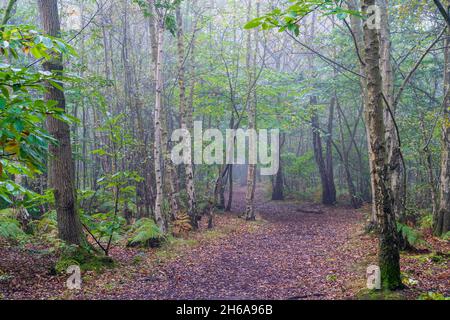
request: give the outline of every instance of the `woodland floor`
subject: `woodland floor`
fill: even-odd
[[[0,242],[0,298],[7,299],[293,299],[341,299],[374,298],[369,294],[363,295],[366,280],[365,271],[368,265],[376,263],[377,243],[373,236],[364,233],[364,210],[354,210],[344,206],[328,207],[310,203],[287,201],[282,202],[268,201],[264,189],[259,187],[256,193],[257,221],[247,223],[236,216],[244,209],[244,189],[236,188],[233,213],[216,214],[215,229],[207,232],[204,226],[187,239],[175,239],[161,249],[141,249],[116,246],[111,253],[117,264],[115,268],[98,273],[92,271],[82,273],[83,282],[81,291],[72,291],[65,289],[66,275],[52,275],[50,271],[57,257],[35,248],[19,248]],[[429,238],[429,248],[420,252],[402,254],[402,271],[409,286],[406,290],[387,296],[379,295],[375,298],[396,298],[416,299],[420,293],[431,291],[450,296],[449,243]]]

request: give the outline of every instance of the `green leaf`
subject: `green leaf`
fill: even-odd
[[[250,29],[255,28],[261,25],[262,23],[261,19],[259,18],[255,18],[257,19],[254,19],[250,21],[245,24],[244,29]]]

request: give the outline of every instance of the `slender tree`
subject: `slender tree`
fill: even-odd
[[[435,235],[443,235],[450,231],[450,23],[447,19],[447,31],[444,43],[444,53],[445,57],[444,68],[444,92],[443,111],[441,151],[441,162],[440,185],[440,198],[439,207],[437,214],[434,218],[434,225],[433,227]],[[446,0],[447,12],[447,18],[450,14],[450,1]]]
[[[154,212],[155,220],[161,231],[165,233],[167,229],[167,227],[162,208],[163,202],[163,163],[161,151],[163,151],[162,130],[162,101],[163,79],[162,67],[163,61],[164,28],[164,14],[161,10],[161,8],[157,8],[154,1],[151,1],[151,5],[155,16],[153,19],[154,36],[156,57],[154,69],[155,91],[154,125],[154,154],[155,168],[156,190],[155,208]]]
[[[192,126],[190,119],[192,119],[192,109],[187,106],[185,76],[185,64],[186,56],[185,58],[183,23],[183,19],[180,6],[176,7],[177,33],[178,63],[178,82],[179,88],[180,110],[181,128],[185,130],[189,131]],[[195,229],[198,227],[198,222],[196,205],[196,201],[194,179],[194,170],[191,158],[188,163],[185,164],[186,180],[186,186],[188,198],[188,214],[191,219],[191,223]]]
[[[389,289],[396,289],[402,286],[400,274],[400,263],[395,214],[393,210],[393,205],[392,192],[390,186],[388,162],[388,151],[386,147],[385,128],[383,112],[382,83],[382,79],[380,69],[380,50],[379,31],[368,24],[364,24],[365,60],[365,67],[367,79],[367,103],[365,110],[370,143],[368,147],[369,154],[369,158],[372,164],[372,172],[375,188],[375,202],[378,224],[379,246],[379,263],[383,285]],[[362,0],[362,12],[367,12],[369,7],[375,5],[375,0]]]
[[[248,116],[248,130],[256,130],[256,91],[254,87],[254,80],[256,76],[255,68],[256,69],[255,63],[258,51],[258,32],[254,31],[249,31],[247,37],[247,58],[248,86],[247,112]],[[256,179],[256,164],[249,163],[247,172],[246,208],[245,215],[246,220],[255,220],[254,203],[254,199]],[[252,0],[248,0],[247,15],[249,19],[252,11]],[[253,34],[255,46],[254,51],[252,51],[252,32]],[[259,2],[256,3],[258,14],[259,12]]]

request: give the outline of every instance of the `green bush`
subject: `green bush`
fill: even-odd
[[[156,224],[153,219],[146,218],[142,218],[135,223],[132,227],[130,231],[130,236],[128,242],[128,246],[142,246],[159,247],[165,239],[165,235],[161,232],[159,228]]]
[[[424,240],[422,239],[422,235],[416,230],[404,224],[398,223],[397,224],[397,228],[401,235],[407,240],[409,244],[415,246],[413,245],[423,244]]]
[[[433,220],[432,214],[426,214],[421,217],[419,221],[419,228],[424,230],[432,228]]]
[[[88,227],[91,233],[95,236],[98,241],[107,242],[112,235],[112,242],[118,242],[121,238],[121,234],[122,228],[126,225],[126,221],[123,217],[116,215],[112,212],[107,213],[98,213],[90,215],[84,214],[81,215],[82,222]]]
[[[53,246],[58,247],[61,245],[61,241],[58,237],[58,231],[57,224],[56,211],[52,210],[42,215],[40,219],[34,220],[31,223],[33,234],[36,238],[36,239]]]
[[[11,209],[0,210],[0,237],[10,240],[21,242],[27,239],[27,234],[21,229],[19,221],[15,218],[13,213]]]

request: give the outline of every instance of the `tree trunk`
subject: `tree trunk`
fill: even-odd
[[[314,111],[311,121],[312,128],[313,146],[314,153],[315,159],[319,172],[321,181],[322,191],[322,203],[326,205],[331,205],[335,204],[336,199],[335,194],[335,190],[333,194],[333,189],[330,184],[330,180],[328,176],[328,172],[326,163],[323,156],[322,141],[319,122],[317,113]],[[317,103],[317,99],[315,96],[311,96],[310,101],[310,105],[314,107]]]
[[[74,164],[72,153],[70,135],[70,129],[68,124],[52,117],[48,117],[46,123],[48,133],[57,140],[58,144],[50,144],[49,149],[49,165],[50,187],[54,189],[55,205],[57,214],[58,232],[60,239],[70,244],[81,245],[83,240],[83,236],[80,219],[76,207],[76,198]],[[55,37],[60,37],[60,24],[58,12],[57,0],[38,0],[38,5],[42,26],[45,33]],[[57,102],[59,108],[65,110],[65,99],[64,92],[50,85],[45,95],[45,101],[53,100]],[[54,56],[52,59],[43,63],[44,70],[49,71],[63,72],[62,56]]]
[[[248,130],[256,130],[256,90],[252,88],[255,77],[255,66],[258,49],[258,38],[257,31],[253,30],[248,32],[247,41],[247,59],[248,81],[249,92],[246,106],[248,117]],[[248,163],[247,178],[246,202],[245,219],[247,220],[255,220],[254,203],[254,199],[256,179],[256,164]],[[252,7],[252,0],[249,0],[248,4],[247,13],[248,18],[250,18]],[[254,56],[251,55],[252,51],[252,33],[254,33],[255,48],[254,49]],[[257,11],[259,11],[259,1],[257,4]]]
[[[442,122],[442,140],[440,183],[440,197],[439,208],[437,214],[434,218],[433,229],[435,235],[440,236],[446,234],[450,229],[450,106],[450,37],[450,25],[447,29],[447,35],[444,44],[445,49],[444,82],[444,102],[443,106],[444,108],[443,112],[444,118]],[[447,8],[450,7],[450,1],[447,0]]]
[[[369,154],[369,159],[372,164],[372,169],[371,173],[375,187],[375,203],[378,223],[379,247],[379,264],[383,286],[388,289],[396,289],[402,286],[400,274],[399,252],[397,234],[395,215],[393,209],[393,202],[388,171],[388,150],[386,149],[385,130],[383,111],[382,88],[382,79],[380,69],[380,44],[377,29],[370,29],[365,23],[364,28],[365,54],[365,67],[367,79],[367,103],[365,110],[367,122],[367,126],[370,137]],[[367,13],[367,7],[375,5],[375,0],[362,0],[362,11]]]
[[[380,47],[381,59],[380,64],[383,82],[383,92],[389,104],[385,106],[384,114],[384,118],[386,126],[386,147],[388,152],[389,174],[393,200],[393,210],[397,219],[404,223],[404,204],[403,202],[405,190],[402,181],[403,170],[402,166],[400,146],[394,122],[395,110],[388,110],[394,107],[394,80],[391,61],[391,46],[388,9],[386,0],[378,0],[381,11]]]
[[[24,198],[24,194],[20,193],[16,198],[15,204],[13,210],[14,210],[14,214],[17,219],[20,223],[22,228],[24,231],[28,231],[29,227],[29,222],[31,221],[31,217],[28,211],[21,203],[22,202]],[[22,185],[22,175],[18,174],[16,174],[14,178],[17,185]]]
[[[280,157],[279,162],[279,168],[275,177],[275,180],[273,184],[272,195],[272,200],[284,200],[284,195],[283,188],[284,190],[283,170],[281,158],[281,151],[286,139],[286,135],[283,132],[280,143],[278,156]]]
[[[363,49],[365,45],[363,35],[363,29],[362,20],[358,17],[354,15],[350,15],[350,21],[353,32],[355,36],[359,51],[358,53],[364,61],[365,59],[365,53]],[[375,185],[374,176],[371,174],[370,177],[371,192],[372,204],[370,221],[368,227],[370,229],[374,229],[377,224],[377,218],[375,200]],[[360,68],[360,72],[364,77],[360,77],[363,104],[366,110],[368,102],[367,83],[366,72],[365,68],[361,63]],[[348,3],[349,9],[356,10],[360,7],[359,0],[350,0]],[[364,116],[365,116],[364,120],[366,124],[366,129],[367,145],[370,146],[371,144],[369,130],[367,125],[368,121],[366,115],[367,113],[365,111]],[[369,159],[369,168],[370,172],[374,171],[373,170],[372,163]]]
[[[186,98],[185,75],[185,55],[184,42],[183,21],[180,7],[177,7],[176,12],[177,25],[178,25],[177,33],[178,55],[178,64],[179,72],[178,79],[179,89],[181,129],[190,131],[192,126],[191,122],[192,116],[192,109],[187,107]],[[186,186],[188,198],[188,214],[191,220],[191,223],[194,228],[198,228],[198,219],[197,215],[196,202],[194,178],[194,168],[193,168],[192,160],[185,164],[186,180]]]
[[[343,113],[340,107],[338,99],[336,100],[336,104],[338,111],[338,115],[339,129],[342,148],[343,152],[342,153],[342,160],[344,168],[347,184],[348,191],[351,199],[351,203],[353,208],[357,209],[362,206],[362,201],[356,192],[351,173],[350,169],[349,154],[353,143],[354,137],[356,131],[356,127],[354,128],[354,132],[348,132],[352,136],[348,146],[346,146],[344,137],[342,121]]]
[[[421,130],[424,138],[423,141],[426,145],[423,150],[425,159],[425,164],[427,169],[428,181],[430,189],[431,200],[432,210],[432,216],[435,217],[437,216],[438,206],[437,197],[436,182],[434,174],[432,157],[432,153],[429,148],[428,144],[426,140],[427,138],[424,120],[421,114],[420,122]]]
[[[329,110],[329,116],[327,128],[326,149],[326,168],[328,185],[330,200],[332,204],[336,203],[336,190],[334,180],[333,160],[332,143],[333,122],[334,116],[334,110],[336,102],[336,95],[331,100]]]
[[[162,141],[162,129],[161,122],[162,120],[162,97],[163,79],[162,72],[164,25],[163,17],[157,16],[154,20],[155,24],[156,44],[156,49],[155,78],[155,98],[154,121],[154,153],[155,169],[156,191],[155,208],[154,213],[156,222],[162,232],[165,233],[167,229],[166,223],[162,209],[163,201],[163,181],[162,172],[163,168],[161,151],[163,150]]]
[[[230,164],[229,172],[228,176],[229,180],[228,198],[227,203],[225,210],[226,212],[230,212],[231,211],[233,195],[233,166],[234,165]]]

